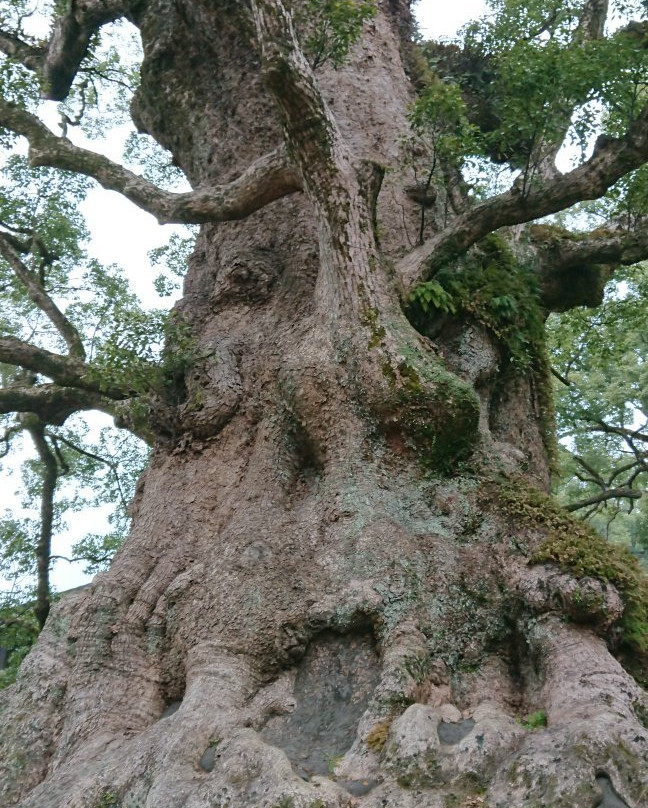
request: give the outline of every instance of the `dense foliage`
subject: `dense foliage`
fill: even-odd
[[[570,509],[588,516],[603,534],[630,543],[634,547],[648,549],[647,522],[643,497],[648,481],[648,379],[646,365],[648,314],[646,304],[648,268],[643,264],[617,274],[614,282],[609,284],[604,303],[596,310],[578,309],[550,318],[549,327],[552,361],[555,372],[555,389],[563,458],[563,474],[559,489],[560,496]]]

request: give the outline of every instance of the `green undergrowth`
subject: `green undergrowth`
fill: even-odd
[[[520,479],[507,481],[496,488],[496,495],[506,515],[518,528],[544,531],[547,538],[529,555],[532,563],[554,563],[578,578],[592,577],[614,585],[624,601],[624,612],[619,624],[622,634],[621,646],[630,652],[637,653],[648,661],[648,579],[637,560],[627,549],[610,543],[584,522],[571,516],[552,498]]]
[[[547,726],[547,716],[545,710],[540,710],[532,713],[520,720],[522,726],[527,729],[533,730],[545,727]]]

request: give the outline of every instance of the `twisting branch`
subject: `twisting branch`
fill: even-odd
[[[479,203],[453,221],[447,228],[407,255],[396,267],[402,295],[407,298],[416,284],[431,277],[437,269],[464,252],[489,233],[503,227],[527,222],[565,209],[580,201],[599,198],[620,178],[648,161],[648,105],[646,105],[622,138],[602,137],[598,139],[591,157],[581,165],[569,172],[531,186],[524,196],[515,188]]]
[[[96,179],[105,189],[117,191],[139,207],[155,216],[160,223],[202,223],[212,221],[228,221],[242,219],[280,198],[300,190],[302,186],[298,174],[289,162],[286,150],[282,147],[256,160],[236,179],[229,183],[184,193],[174,193],[165,191],[120,165],[97,153],[75,146],[67,138],[54,135],[36,116],[0,99],[0,124],[14,132],[27,138],[29,145],[29,158],[31,166],[47,166],[72,171]]]
[[[589,483],[601,489],[598,493],[566,506],[569,511],[590,508],[589,514],[598,511],[598,506],[612,499],[628,499],[632,503],[642,497],[644,492],[636,487],[637,478],[648,471],[648,452],[635,446],[634,439],[648,442],[648,435],[638,431],[609,425],[601,420],[587,426],[588,431],[598,431],[619,436],[624,440],[634,458],[616,467],[608,474],[606,479],[582,457],[574,454],[573,459],[586,473],[576,471],[575,476],[584,483]],[[618,481],[623,476],[623,482]]]
[[[6,235],[0,232],[0,255],[12,268],[16,277],[26,290],[31,301],[45,314],[55,327],[67,345],[70,355],[83,360],[85,355],[82,339],[77,329],[61,311],[46,291],[39,275],[28,268],[22,261],[10,240]]]

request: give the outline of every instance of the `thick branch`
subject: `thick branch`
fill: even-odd
[[[539,277],[543,303],[547,310],[559,312],[578,306],[597,306],[602,302],[605,285],[612,269],[619,265],[631,265],[648,258],[648,233],[644,228],[631,232],[622,230],[601,234],[596,232],[588,237],[575,239],[571,234],[541,226],[530,228],[531,237],[538,247]]]
[[[23,41],[13,33],[0,30],[0,51],[11,58],[21,62],[24,66],[33,71],[36,71],[40,69],[44,55],[44,50],[29,44]]]
[[[648,161],[648,106],[646,106],[623,138],[616,139],[603,137],[598,140],[591,158],[570,172],[533,186],[524,195],[515,188],[484,201],[457,218],[449,227],[407,255],[397,266],[397,274],[404,297],[408,297],[415,285],[431,277],[437,269],[464,252],[486,235],[502,227],[527,222],[565,209],[580,201],[599,198],[619,179]]]
[[[42,481],[39,537],[36,549],[37,575],[36,601],[34,611],[40,628],[42,629],[50,610],[50,595],[49,572],[54,513],[54,498],[59,472],[58,463],[47,442],[42,421],[26,426],[36,449],[42,465],[41,470]]]
[[[71,0],[68,12],[57,18],[53,30],[42,65],[42,94],[45,99],[60,101],[67,97],[79,67],[88,52],[89,45],[92,35],[103,25],[123,17],[130,4],[129,0],[86,0],[82,3]]]
[[[85,352],[80,334],[76,328],[61,311],[44,289],[39,277],[23,263],[8,239],[0,232],[0,254],[12,268],[16,276],[25,288],[31,301],[47,316],[64,340],[71,355],[81,359],[85,359]]]
[[[39,386],[20,386],[4,388],[0,388],[0,414],[20,412],[31,412],[37,415],[45,422],[54,425],[62,425],[71,414],[78,411],[99,410],[113,415],[112,402],[99,394],[70,387],[63,387],[53,384],[46,384]]]
[[[619,265],[632,265],[648,258],[648,231],[643,227],[634,232],[621,230],[604,235],[592,234],[588,237],[576,239],[568,236],[553,240],[547,246],[551,254],[548,261],[554,269],[568,269],[578,265],[612,263]]]
[[[367,160],[354,165],[349,147],[316,81],[312,70],[297,41],[290,14],[282,0],[251,0],[258,41],[261,49],[263,75],[279,109],[287,145],[303,177],[304,187],[314,204],[320,238],[321,272],[318,279],[318,304],[326,308],[327,316],[337,317],[341,306],[348,306],[349,311],[365,308],[382,295],[382,283],[374,269],[378,262],[374,232],[374,212],[383,172],[379,167]]]
[[[589,0],[585,4],[581,16],[575,38],[578,41],[597,40],[603,36],[608,13],[608,8],[609,4],[608,0]]]
[[[28,139],[30,165],[54,167],[79,173],[95,179],[106,189],[119,192],[140,208],[154,215],[160,223],[202,223],[210,221],[226,221],[242,219],[277,199],[301,189],[301,183],[297,173],[289,162],[285,149],[280,148],[260,158],[250,165],[244,173],[230,183],[185,193],[174,193],[165,191],[120,165],[97,153],[75,146],[66,138],[56,136],[35,116],[15,106],[0,100],[0,124]]]
[[[330,182],[328,173],[338,173],[340,157],[344,161],[346,155],[336,154],[342,148],[341,138],[336,122],[316,84],[313,72],[298,44],[290,15],[281,0],[251,0],[258,40],[261,48],[264,75],[278,105],[288,140],[310,191],[318,198],[329,195]]]
[[[0,361],[27,369],[51,378],[57,384],[66,387],[75,387],[82,391],[97,393],[114,400],[121,400],[132,396],[132,391],[113,384],[106,385],[98,374],[92,374],[89,366],[78,359],[54,353],[13,337],[0,337]]]
[[[642,496],[642,492],[638,490],[624,487],[604,490],[590,497],[565,506],[566,510],[571,512],[593,505],[617,498],[632,499],[640,499]]]

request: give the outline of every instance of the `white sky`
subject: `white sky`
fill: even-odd
[[[153,216],[142,211],[117,193],[97,189],[90,192],[82,206],[91,232],[90,252],[104,264],[116,263],[126,270],[137,294],[149,305],[156,305],[152,282],[158,271],[151,269],[148,252],[166,242],[173,228],[159,226]],[[485,0],[458,0],[450,3],[437,0],[420,0],[415,9],[421,32],[427,38],[451,38],[463,24],[483,13],[485,9]],[[67,520],[69,529],[54,537],[52,555],[71,556],[71,545],[87,531],[100,532],[106,517],[98,510],[81,513],[71,513]],[[51,578],[54,588],[60,591],[77,586],[91,579],[83,573],[83,565],[58,561],[53,564]],[[67,133],[79,144],[87,148],[101,151],[114,160],[120,161],[125,134],[120,131],[114,132],[104,141],[86,141],[79,137],[75,129]],[[15,477],[3,481],[0,510],[5,508],[18,509],[19,500],[15,493],[19,480]],[[53,108],[46,118],[56,132],[57,114]]]

